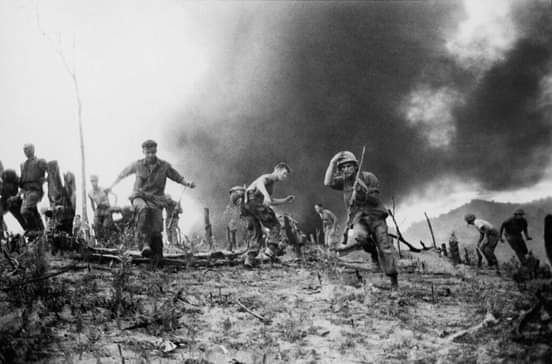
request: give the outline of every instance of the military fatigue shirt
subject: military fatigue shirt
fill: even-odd
[[[44,183],[45,179],[45,173],[47,170],[47,163],[44,159],[40,159],[36,157],[32,157],[23,162],[21,166],[20,187],[25,190],[29,190],[42,191],[42,187]]]
[[[510,217],[510,218],[503,222],[502,226],[501,227],[501,231],[504,230],[509,235],[517,236],[522,237],[521,233],[523,232],[527,233],[528,224],[526,219],[524,218],[519,219],[521,218]]]
[[[150,164],[146,163],[144,158],[133,163],[122,171],[119,176],[119,180],[132,174],[136,174],[136,178],[133,190],[135,194],[144,193],[165,198],[164,197],[164,191],[167,178],[181,184],[185,183],[185,178],[182,176],[167,162],[157,158],[155,162]]]
[[[352,201],[352,207],[354,211],[367,208],[372,209],[379,210],[386,213],[386,210],[379,197],[379,180],[373,173],[364,171],[359,174],[359,182],[357,185],[357,189],[355,201]],[[349,208],[350,200],[352,196],[354,179],[346,182],[344,178],[340,176],[334,176],[330,185],[330,188],[343,191],[344,201],[347,208]]]

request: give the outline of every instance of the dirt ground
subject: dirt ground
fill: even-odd
[[[504,273],[499,276],[496,271],[459,265],[455,267],[431,251],[413,255],[401,260],[400,290],[393,294],[387,280],[363,253],[356,252],[344,258],[361,268],[342,267],[312,254],[303,260],[285,256],[281,263],[265,264],[255,270],[245,270],[239,266],[184,270],[168,267],[157,270],[149,266],[84,264],[85,268],[53,277],[45,281],[41,289],[46,290],[41,299],[27,299],[31,294],[26,287],[0,293],[0,315],[22,318],[25,329],[3,344],[4,360],[9,361],[8,353],[21,362],[82,363],[434,363],[548,362],[552,356],[551,344],[515,340],[514,330],[522,317],[533,305],[532,288],[551,282],[534,282],[530,285],[518,285]],[[72,260],[47,254],[48,272],[69,265]]]

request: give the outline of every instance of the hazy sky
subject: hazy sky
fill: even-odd
[[[551,68],[546,36],[529,25],[550,19],[548,1],[531,1],[320,2],[70,1],[0,1],[0,134],[0,159],[6,168],[16,168],[24,158],[21,145],[33,141],[39,157],[58,160],[61,168],[81,175],[75,97],[72,83],[56,50],[60,49],[76,72],[81,90],[88,174],[99,174],[101,185],[109,185],[124,166],[141,157],[140,143],[149,137],[159,141],[159,154],[200,186],[184,193],[183,202],[187,217],[181,224],[186,231],[200,221],[203,205],[222,211],[229,186],[248,182],[280,160],[288,160],[294,170],[289,186],[277,193],[292,192],[299,196],[296,204],[285,209],[303,219],[313,219],[311,204],[321,200],[340,212],[339,196],[322,188],[322,177],[329,158],[342,148],[360,152],[362,144],[369,144],[368,168],[380,176],[387,202],[393,195],[398,202],[399,220],[406,224],[422,218],[424,210],[435,216],[477,197],[507,201],[524,201],[549,195],[552,182],[549,171],[550,134]],[[128,196],[133,179],[129,178],[114,190],[122,201]],[[169,182],[168,192],[178,198],[180,187]],[[503,91],[504,78],[516,94]],[[511,69],[526,70],[510,80]]]

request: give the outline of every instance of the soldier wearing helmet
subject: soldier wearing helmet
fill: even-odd
[[[388,235],[388,227],[386,223],[387,211],[379,198],[379,181],[373,173],[363,171],[358,174],[358,180],[353,202],[351,201],[359,164],[354,154],[349,151],[343,151],[336,154],[331,160],[325,174],[324,185],[338,191],[342,191],[346,208],[352,218],[350,222],[352,226],[352,235],[355,239],[347,239],[352,242],[335,248],[339,250],[350,250],[356,247],[361,247],[370,252],[375,260],[379,263],[386,275],[390,277],[393,289],[398,287],[398,276],[396,264],[396,252],[391,240]]]
[[[526,256],[528,253],[528,249],[523,236],[524,233],[526,240],[532,240],[528,233],[528,224],[526,219],[524,209],[519,208],[514,211],[513,216],[503,222],[500,229],[500,241],[504,242],[503,236],[505,236],[508,243],[518,258],[521,264],[526,264]]]
[[[478,252],[480,251],[485,257],[487,261],[489,266],[496,266],[498,262],[494,252],[499,239],[499,235],[498,231],[492,224],[485,220],[476,218],[474,214],[470,213],[465,215],[464,219],[468,225],[472,225],[479,231],[480,235],[477,245]]]

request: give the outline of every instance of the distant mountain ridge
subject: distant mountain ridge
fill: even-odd
[[[473,226],[467,226],[464,220],[465,213],[473,213],[477,217],[488,221],[499,229],[503,221],[512,216],[513,212],[516,208],[524,208],[529,226],[529,235],[534,239],[528,242],[528,248],[542,261],[547,261],[544,244],[544,219],[547,214],[552,214],[552,197],[545,198],[524,203],[505,203],[476,199],[437,217],[430,218],[436,239],[438,245],[448,242],[450,234],[454,231],[460,243],[466,246],[471,246],[478,238],[478,234]],[[411,225],[403,234],[407,240],[414,243],[422,240],[427,245],[431,245],[432,241],[427,222],[423,220]],[[507,243],[503,244],[499,243],[496,250],[497,257],[501,261],[509,260],[514,254],[512,250]]]

